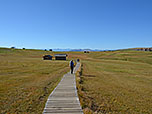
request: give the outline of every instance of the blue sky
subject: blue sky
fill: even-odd
[[[118,49],[136,47],[152,47],[152,0],[0,0],[0,47],[9,47],[13,46],[21,48],[23,47],[28,48],[38,48],[42,49],[47,48],[76,48],[107,49]]]

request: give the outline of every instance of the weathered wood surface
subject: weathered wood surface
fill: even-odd
[[[77,95],[76,83],[75,78],[75,74],[73,74],[68,73],[64,75],[62,79],[58,85],[50,95],[48,98],[46,105],[44,109],[43,114],[68,114],[66,113],[73,114],[83,114],[82,108],[81,108],[78,96]],[[80,62],[79,64],[78,62],[74,70],[74,73],[77,71],[80,66]]]

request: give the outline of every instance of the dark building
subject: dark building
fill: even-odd
[[[138,48],[140,49],[135,49],[138,51],[152,51],[152,48]]]
[[[15,47],[11,47],[11,49],[15,49]]]
[[[90,51],[84,51],[84,53],[90,53]]]
[[[66,60],[67,54],[55,54],[54,57],[55,55],[55,60]]]
[[[52,56],[50,55],[44,55],[43,58],[43,60],[52,60]]]

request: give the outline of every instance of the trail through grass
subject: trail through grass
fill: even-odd
[[[143,114],[152,113],[152,69],[152,64],[151,66],[152,58],[150,58],[152,54],[152,53],[148,52],[124,51],[120,51],[116,52],[108,52],[92,53],[88,54],[92,59],[85,60],[85,58],[82,62],[83,65],[82,70],[82,76],[79,77],[82,79],[78,79],[78,84],[80,100],[85,114],[94,113],[110,113],[117,114],[115,113],[124,114],[128,113],[133,114]]]
[[[82,52],[66,52],[68,55],[68,61],[43,61],[41,57],[45,54],[49,54],[53,55],[61,52],[52,52],[36,50],[30,50],[4,49],[0,48],[0,53],[0,113],[4,114],[11,113],[15,114],[19,113],[23,114],[27,113],[32,114],[41,114],[48,96],[58,83],[64,74],[69,70],[68,66],[69,60],[79,58],[82,65],[80,72],[81,73],[77,73],[77,86],[81,104],[83,108],[85,114],[99,113],[128,114],[148,114],[152,113],[152,69],[152,52],[148,52],[124,50],[111,52],[92,52],[85,54]]]
[[[1,49],[0,52],[0,113],[3,114],[18,114],[16,113],[24,114],[26,113],[31,114],[41,114],[45,105],[48,96],[58,83],[64,74],[69,70],[68,67],[68,62],[62,61],[43,61],[41,57],[45,54],[50,54],[51,52],[40,51],[34,50],[19,50]]]

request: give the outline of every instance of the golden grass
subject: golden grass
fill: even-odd
[[[16,113],[25,114],[25,113],[32,114],[41,114],[45,105],[48,96],[58,83],[64,74],[69,70],[68,66],[68,62],[62,61],[43,61],[41,57],[45,54],[50,54],[50,52],[31,50],[16,50],[4,49],[0,49],[0,113],[3,114],[18,114]]]
[[[100,113],[111,113],[116,114],[114,113],[124,114],[128,113],[133,114],[141,114],[152,113],[152,78],[152,67],[151,63],[152,58],[151,57],[152,53],[148,52],[123,51],[119,51],[117,52],[105,52],[91,53],[87,56],[93,57],[91,58],[93,59],[83,60],[82,75],[78,80],[77,84],[78,84],[79,93],[81,104],[85,113],[85,114]]]
[[[58,83],[64,74],[69,70],[68,66],[69,60],[79,58],[82,64],[82,67],[79,71],[77,79],[78,94],[79,94],[81,104],[83,108],[85,114],[99,113],[128,114],[143,114],[152,113],[152,69],[152,52],[133,51],[127,50],[123,51],[105,52],[93,52],[85,54],[82,52],[61,52],[69,54],[68,61],[42,61],[42,55],[49,54],[53,55],[60,52],[54,52],[35,50],[28,50],[0,49],[0,113],[5,114],[13,114],[17,113],[26,114],[24,113],[33,114],[38,114],[42,113],[44,106],[48,96]]]

